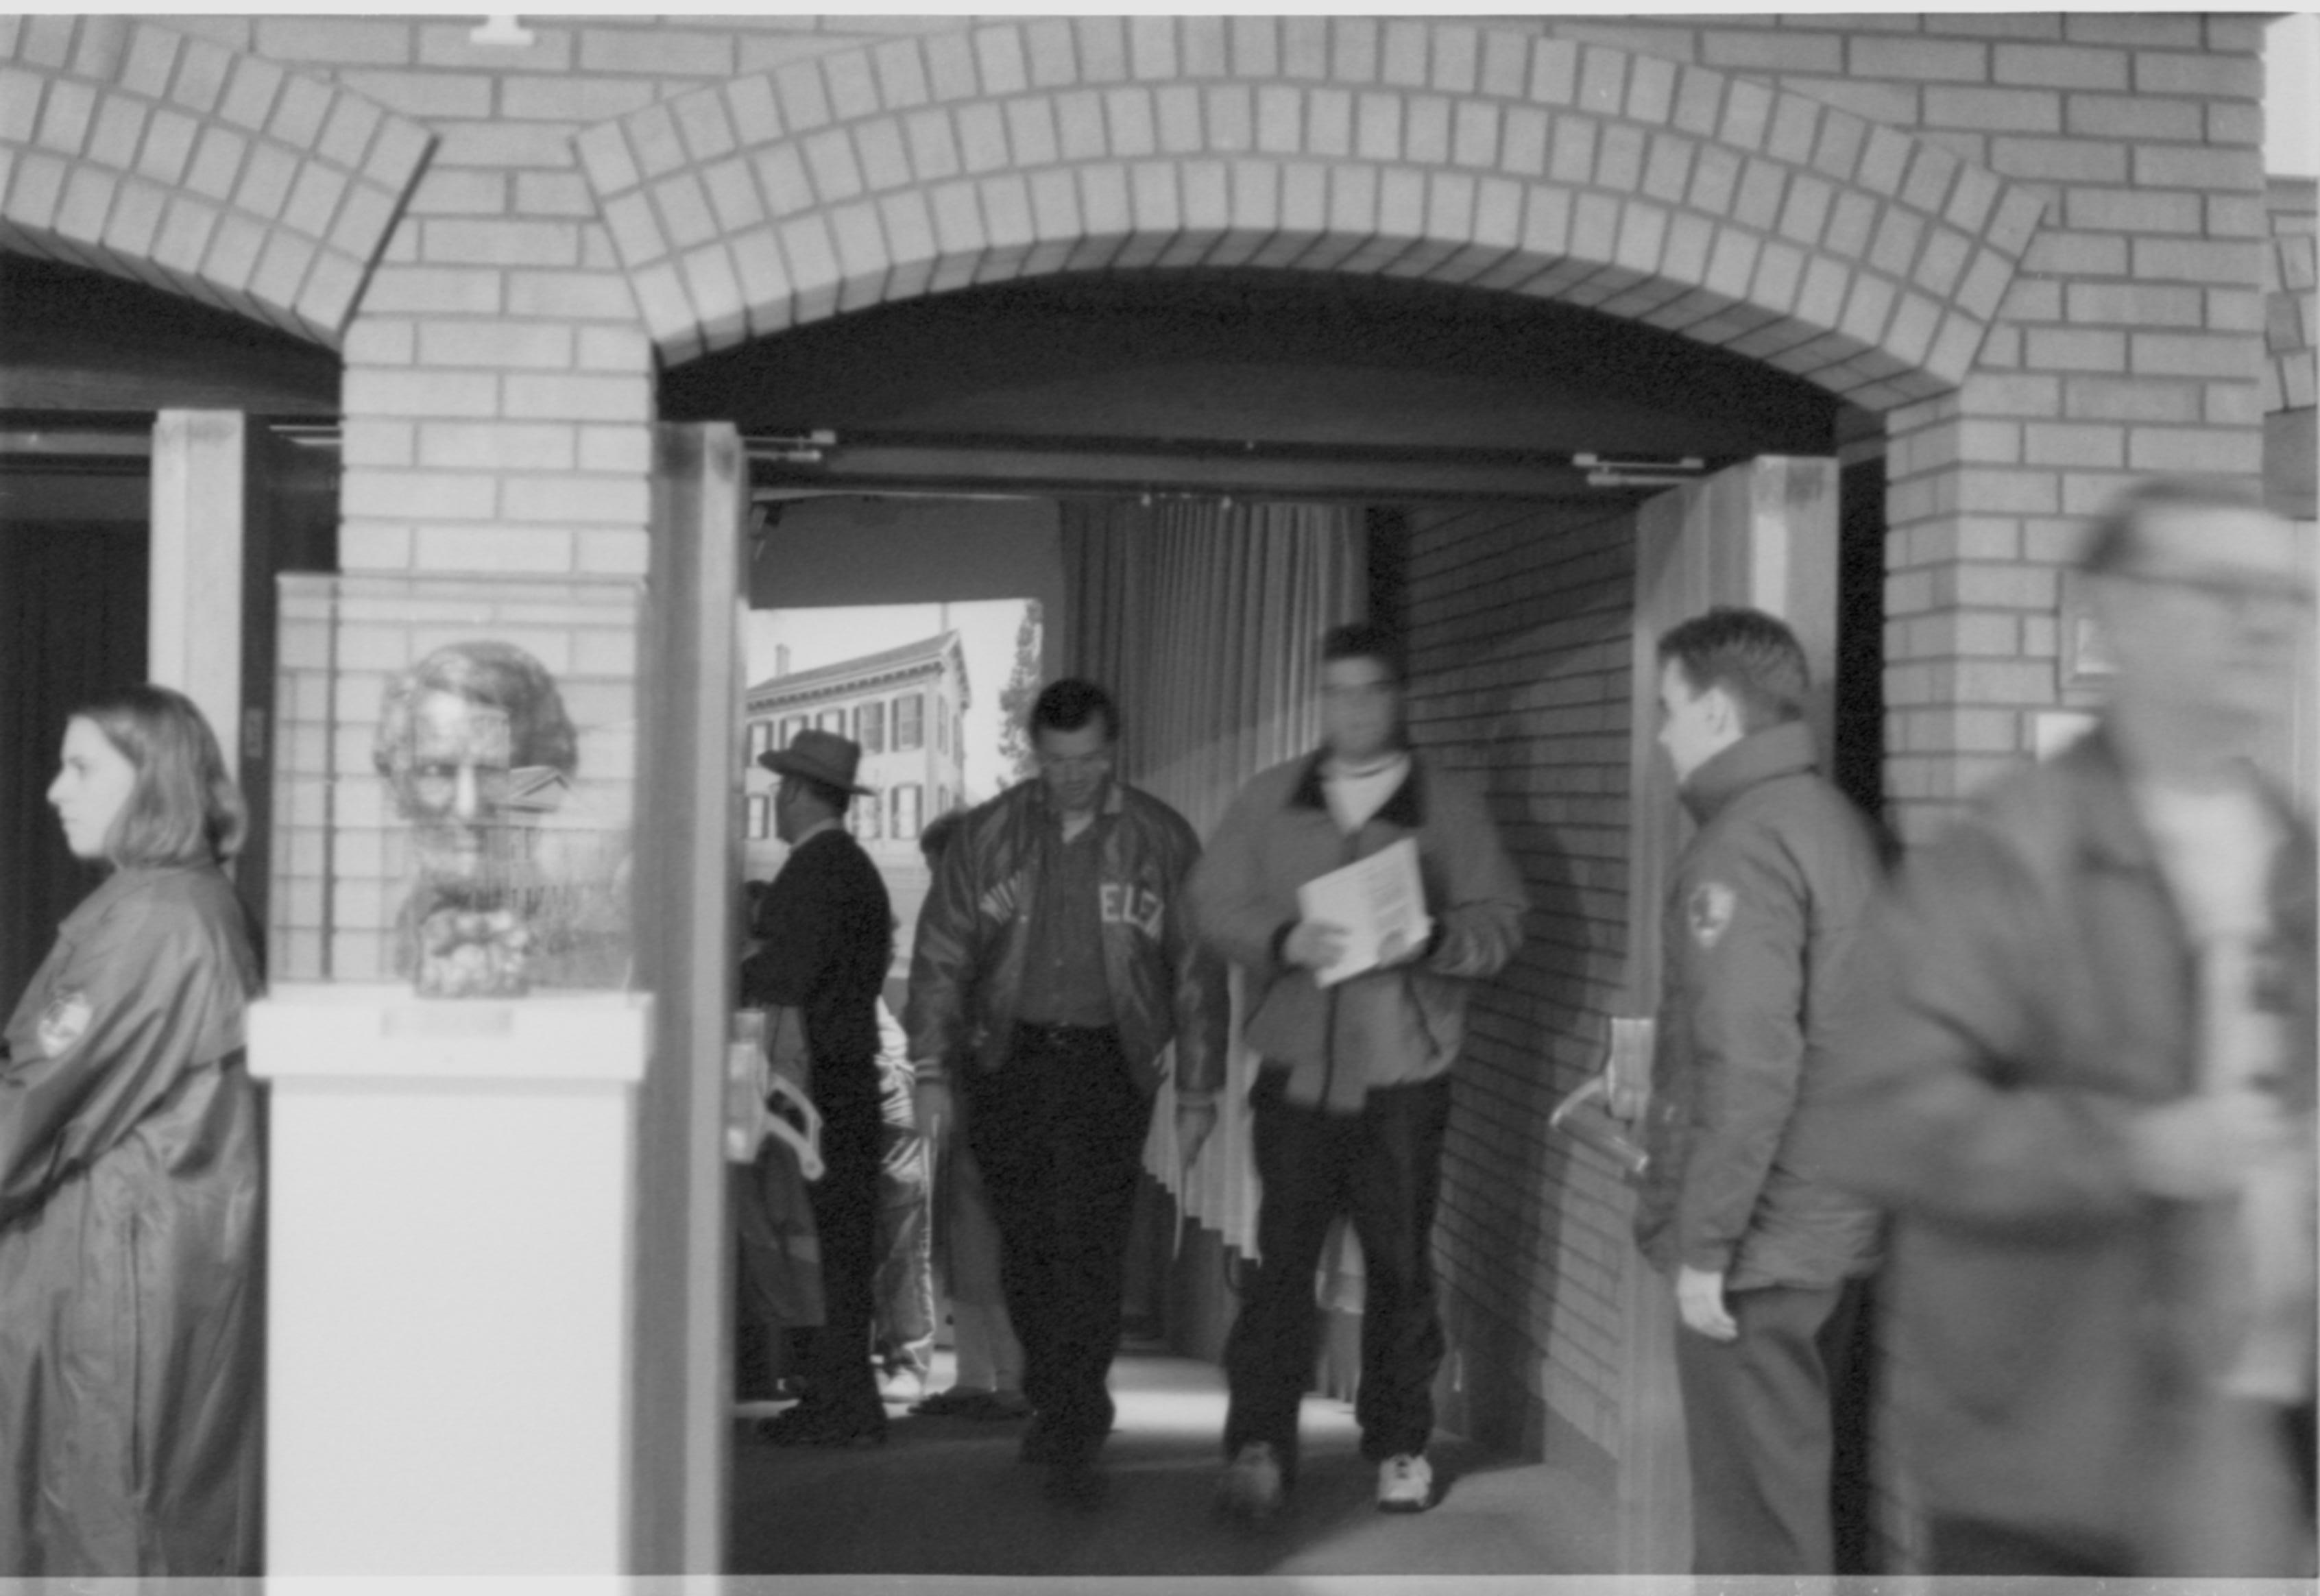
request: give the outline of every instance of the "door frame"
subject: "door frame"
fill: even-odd
[[[1622,1013],[1655,1016],[1661,988],[1663,900],[1672,864],[1692,829],[1679,802],[1674,776],[1656,747],[1658,638],[1675,623],[1719,604],[1753,606],[1787,621],[1803,647],[1812,684],[1806,716],[1826,759],[1831,746],[1836,654],[1839,466],[1835,458],[1765,456],[1656,495],[1637,509],[1636,575],[1631,651],[1628,909]],[[1623,1356],[1619,1385],[1622,1443],[1618,1464],[1617,1571],[1625,1573],[1685,1573],[1690,1569],[1690,1495],[1681,1406],[1673,1357],[1677,1324],[1672,1287],[1629,1246],[1622,1263]]]

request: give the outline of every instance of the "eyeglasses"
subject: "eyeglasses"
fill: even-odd
[[[1037,757],[1038,766],[1043,771],[1064,775],[1074,775],[1103,772],[1110,767],[1113,757],[1109,749],[1101,752],[1072,757],[1061,757],[1041,754]]]

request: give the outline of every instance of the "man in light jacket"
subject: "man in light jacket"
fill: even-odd
[[[1230,1386],[1219,1508],[1251,1520],[1271,1517],[1294,1483],[1299,1405],[1315,1359],[1314,1270],[1332,1219],[1348,1212],[1363,1252],[1365,1288],[1357,1414],[1365,1457],[1379,1465],[1378,1507],[1412,1512],[1432,1505],[1430,1385],[1445,1350],[1436,1304],[1430,1249],[1453,1066],[1461,1051],[1468,995],[1506,964],[1519,943],[1526,893],[1478,791],[1464,775],[1407,746],[1402,725],[1400,643],[1381,627],[1359,623],[1333,630],[1322,643],[1324,748],[1254,777],[1220,823],[1192,882],[1200,934],[1242,969],[1246,982],[1246,1043],[1263,1060],[1250,1094],[1260,1198],[1258,1281],[1231,1330],[1224,1356]],[[1361,974],[1328,979],[1347,949],[1346,929],[1301,911],[1300,887],[1403,839],[1414,842],[1431,934]]]

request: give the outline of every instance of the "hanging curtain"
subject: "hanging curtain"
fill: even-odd
[[[1119,704],[1123,721],[1119,777],[1174,805],[1205,840],[1246,779],[1273,764],[1310,751],[1319,743],[1318,639],[1329,627],[1361,616],[1366,579],[1363,519],[1358,508],[1331,506],[1067,501],[1061,506],[1067,629],[1063,657],[1070,672],[1102,684]],[[1164,1087],[1146,1154],[1146,1168],[1175,1194],[1181,1208],[1254,1256],[1255,1188],[1245,1097],[1255,1060],[1240,1047],[1240,995],[1236,975],[1231,1057],[1218,1125],[1188,1190],[1180,1190],[1172,1089]]]

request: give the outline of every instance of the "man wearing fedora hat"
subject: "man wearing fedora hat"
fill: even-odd
[[[877,1001],[891,957],[893,922],[888,893],[878,872],[843,823],[852,796],[871,792],[855,781],[861,750],[856,743],[829,731],[806,728],[786,748],[760,755],[759,763],[780,777],[775,799],[775,834],[791,848],[783,867],[760,898],[752,930],[759,944],[741,968],[742,1002],[769,1010],[766,1030],[777,1047],[801,1029],[811,1066],[810,1096],[822,1118],[820,1150],[827,1171],[809,1192],[821,1256],[825,1315],[805,1358],[805,1393],[794,1408],[759,1425],[758,1438],[784,1445],[846,1446],[883,1442],[886,1420],[870,1360],[882,1128]]]

